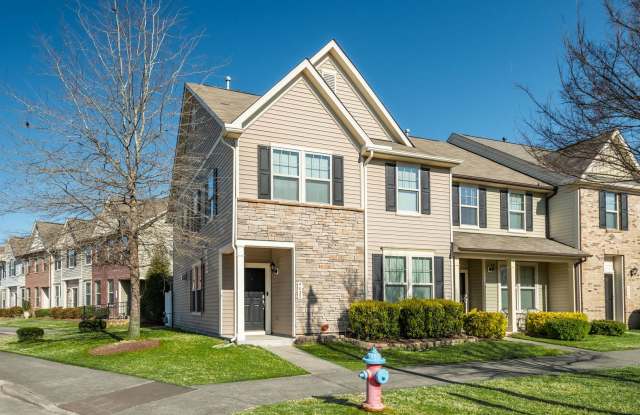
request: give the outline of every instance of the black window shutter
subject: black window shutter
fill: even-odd
[[[525,194],[526,226],[526,231],[533,231],[533,197],[532,193],[527,193]]]
[[[422,166],[421,169],[421,213],[429,215],[431,213],[430,196],[430,170],[428,167]]]
[[[204,313],[205,297],[206,273],[206,267],[205,260],[204,257],[201,261],[201,269],[200,271],[202,284],[201,289],[201,304],[200,311]]]
[[[199,231],[201,227],[202,221],[202,214],[203,208],[202,210],[203,205],[202,200],[202,190],[198,188],[197,193],[197,202],[196,223],[196,231]]]
[[[212,215],[211,208],[211,204],[209,200],[212,189],[209,189],[209,185],[208,180],[205,181],[204,190],[204,202],[205,206],[204,210],[205,214],[205,218],[208,220]]]
[[[436,256],[434,259],[435,288],[435,298],[444,298],[444,258],[440,256]]]
[[[342,156],[332,156],[332,166],[333,196],[333,205],[344,206],[344,162]]]
[[[606,192],[602,190],[599,193],[599,227],[606,230]]]
[[[373,287],[372,294],[374,300],[383,300],[383,254],[372,254],[372,283]]]
[[[452,199],[452,226],[460,226],[460,218],[459,195],[459,185],[455,183],[452,187],[452,191],[451,195]]]
[[[214,208],[212,214],[217,216],[218,212],[218,208],[220,187],[219,179],[218,168],[214,168],[214,175],[215,193],[213,194]]]
[[[192,270],[191,268],[188,272],[189,289],[190,301],[190,311],[193,312],[194,310],[195,297],[195,293],[193,289],[193,279]]]
[[[487,228],[487,217],[486,194],[486,188],[479,188],[479,228]]]
[[[628,194],[624,193],[620,193],[620,229],[625,231],[628,230]]]
[[[258,146],[258,199],[271,199],[271,178],[270,147],[266,146]]]
[[[385,163],[385,189],[386,211],[396,211],[396,167],[395,163]]]
[[[508,190],[504,189],[505,190],[500,190],[500,225],[501,229],[508,230],[509,226],[508,209]]]

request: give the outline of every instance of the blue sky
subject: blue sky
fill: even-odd
[[[593,38],[600,39],[606,27],[604,8],[599,1],[540,0],[524,1],[340,1],[306,2],[185,0],[173,2],[189,10],[186,22],[190,28],[206,30],[206,35],[197,52],[200,62],[210,67],[225,64],[206,82],[222,86],[225,74],[233,77],[233,88],[261,94],[304,58],[312,55],[333,37],[338,41],[403,128],[410,128],[413,135],[444,139],[453,131],[499,138],[503,136],[516,141],[525,119],[532,114],[532,103],[515,85],[526,84],[539,98],[550,96],[559,89],[557,65],[563,54],[562,37],[573,34],[579,12]],[[0,17],[1,58],[0,63],[0,84],[26,91],[36,90],[49,79],[42,77],[42,60],[34,36],[41,33],[56,35],[66,7],[64,2],[55,0],[21,0],[17,2],[5,2]],[[13,232],[29,232],[33,218],[29,215],[0,216],[0,240]],[[0,96],[0,111],[5,114],[14,103]],[[0,144],[8,144],[9,136],[0,131]]]

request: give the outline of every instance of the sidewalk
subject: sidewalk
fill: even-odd
[[[186,388],[95,370],[59,364],[24,356],[0,353],[0,378],[27,388],[34,394],[47,400],[61,408],[80,414],[150,414],[192,415],[199,414],[229,414],[260,405],[315,396],[322,396],[363,392],[364,385],[355,372],[325,362],[293,348],[271,350],[306,368],[311,374],[301,376],[201,386]],[[565,373],[570,372],[631,366],[640,364],[640,350],[599,353],[582,350],[570,355],[529,359],[406,368],[390,368],[390,380],[385,389],[452,384],[491,379],[500,377]]]

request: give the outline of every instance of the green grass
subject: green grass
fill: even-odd
[[[0,318],[0,327],[12,327],[16,328],[27,327],[39,327],[45,329],[69,329],[78,327],[78,320],[59,320],[48,318],[32,318],[28,319],[20,318]]]
[[[117,342],[115,336],[126,337],[126,329],[116,329],[95,333],[80,333],[76,330],[69,330],[46,335],[42,341],[18,343],[15,336],[0,336],[0,350],[22,354],[64,363],[87,367],[136,376],[153,380],[185,386],[200,384],[218,383],[299,375],[307,372],[261,348],[249,346],[240,346],[214,347],[223,345],[222,340],[200,335],[160,329],[142,329],[141,334],[142,339],[159,339],[161,343],[158,348],[117,354],[106,356],[92,356],[87,352],[97,346]]]
[[[419,352],[394,349],[389,349],[382,351],[382,355],[387,361],[386,365],[392,367],[400,367],[424,365],[449,364],[477,361],[485,361],[546,356],[555,356],[565,354],[561,351],[522,343],[501,340],[497,341],[484,341],[473,343],[466,343],[458,345],[438,347]],[[366,354],[366,350],[344,342],[333,342],[326,344],[311,343],[299,345],[297,347],[315,356],[332,362],[352,370],[363,369],[362,357]]]
[[[476,383],[458,384],[448,386],[393,390],[384,392],[384,401],[387,408],[383,413],[390,415],[428,414],[463,414],[482,415],[505,414],[594,414],[605,415],[640,414],[640,408],[637,404],[640,387],[640,367],[629,368],[577,374],[571,374],[506,378]],[[363,395],[349,395],[335,398],[314,398],[259,407],[244,413],[255,415],[267,414],[271,415],[360,414],[364,413],[357,407],[363,399]]]
[[[588,335],[584,340],[576,341],[567,341],[526,336],[525,334],[517,333],[513,334],[512,337],[539,342],[559,345],[603,352],[610,351],[634,349],[640,349],[640,336],[637,331],[632,332],[628,332],[621,336],[612,336]]]

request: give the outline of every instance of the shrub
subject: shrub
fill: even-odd
[[[590,328],[590,323],[581,319],[573,318],[556,318],[546,321],[544,329],[547,337],[562,340],[582,340],[589,334]]]
[[[16,317],[20,317],[23,315],[23,311],[22,307],[16,306],[4,309],[0,309],[0,317],[12,318]]]
[[[50,308],[50,316],[55,319],[61,319],[62,317],[62,312],[63,308],[61,307],[52,307],[54,308]]]
[[[82,315],[82,308],[80,307],[67,308],[59,307],[52,307],[49,312],[51,317],[55,319],[80,319]]]
[[[107,325],[105,320],[99,319],[89,319],[80,321],[78,326],[80,332],[92,332],[105,330]]]
[[[35,317],[41,318],[44,317],[50,317],[50,309],[38,309],[36,310],[35,311]]]
[[[626,331],[626,324],[617,321],[607,320],[595,320],[591,322],[591,327],[590,334],[598,335],[613,336],[622,336]]]
[[[400,325],[401,335],[406,338],[421,339],[426,337],[426,327],[427,323],[426,318],[426,308],[424,300],[412,299],[402,300],[399,304],[400,310]]]
[[[17,330],[18,341],[21,342],[27,341],[38,340],[42,338],[44,334],[44,329],[37,327],[24,327]]]
[[[507,318],[502,312],[490,312],[478,311],[474,309],[464,317],[464,330],[467,335],[473,336],[481,338],[500,339],[505,336],[507,327]]]
[[[408,299],[400,302],[400,320],[401,334],[406,338],[441,338],[450,337],[461,334],[463,325],[463,305],[454,301],[438,299],[427,300],[415,299]]]
[[[356,338],[364,340],[376,340],[397,338],[400,333],[399,319],[400,315],[400,309],[399,305],[380,301],[367,300],[355,302],[349,307],[349,322],[352,335]]]
[[[145,322],[162,323],[164,315],[164,307],[165,291],[168,291],[171,281],[170,263],[165,252],[159,251],[153,255],[149,269],[145,276],[141,290],[141,301],[140,305],[141,317]]]
[[[583,321],[588,321],[586,314],[577,312],[531,312],[527,314],[526,321],[526,331],[528,335],[534,336],[547,337],[546,329],[545,328],[547,322],[555,319],[577,319]]]

